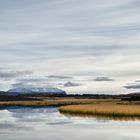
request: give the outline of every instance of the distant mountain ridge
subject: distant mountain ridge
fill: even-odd
[[[62,95],[66,95],[66,92],[60,89],[56,88],[15,88],[11,89],[7,91],[9,93],[7,94],[13,95],[28,94],[34,94],[32,93],[37,94],[46,94],[51,95],[55,94]]]

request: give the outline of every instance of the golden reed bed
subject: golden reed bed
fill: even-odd
[[[139,119],[140,121],[140,105],[126,105],[110,104],[94,104],[96,105],[91,104],[89,105],[72,105],[60,107],[59,111],[62,113],[74,115],[78,115],[82,116],[80,115],[87,116],[94,116],[102,118],[107,118],[118,119],[122,120],[120,119]]]

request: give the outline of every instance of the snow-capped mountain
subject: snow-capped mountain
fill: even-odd
[[[22,94],[33,94],[31,93],[40,94],[46,94],[50,95],[57,94],[62,95],[60,94],[65,95],[66,94],[65,91],[62,90],[57,88],[14,88],[7,91],[9,92],[7,93],[15,95]]]

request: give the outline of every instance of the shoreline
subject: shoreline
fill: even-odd
[[[65,115],[76,116],[85,116],[90,117],[92,116],[98,118],[104,118],[102,117],[109,118],[124,118],[128,117],[132,119],[133,118],[140,118],[140,101],[131,101],[123,100],[120,98],[92,98],[80,96],[75,96],[59,97],[39,96],[33,97],[35,96],[29,97],[16,97],[14,101],[14,99],[10,100],[6,98],[6,100],[0,100],[0,109],[4,109],[10,107],[58,107],[58,110]],[[136,110],[134,113],[134,109]],[[23,100],[18,100],[21,99]]]

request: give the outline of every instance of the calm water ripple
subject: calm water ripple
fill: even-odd
[[[121,140],[140,140],[140,121],[123,121],[103,120],[98,120],[94,118],[85,118],[75,117],[65,116],[59,113],[57,108],[7,108],[9,109],[0,110],[0,140],[34,140],[86,140]]]

